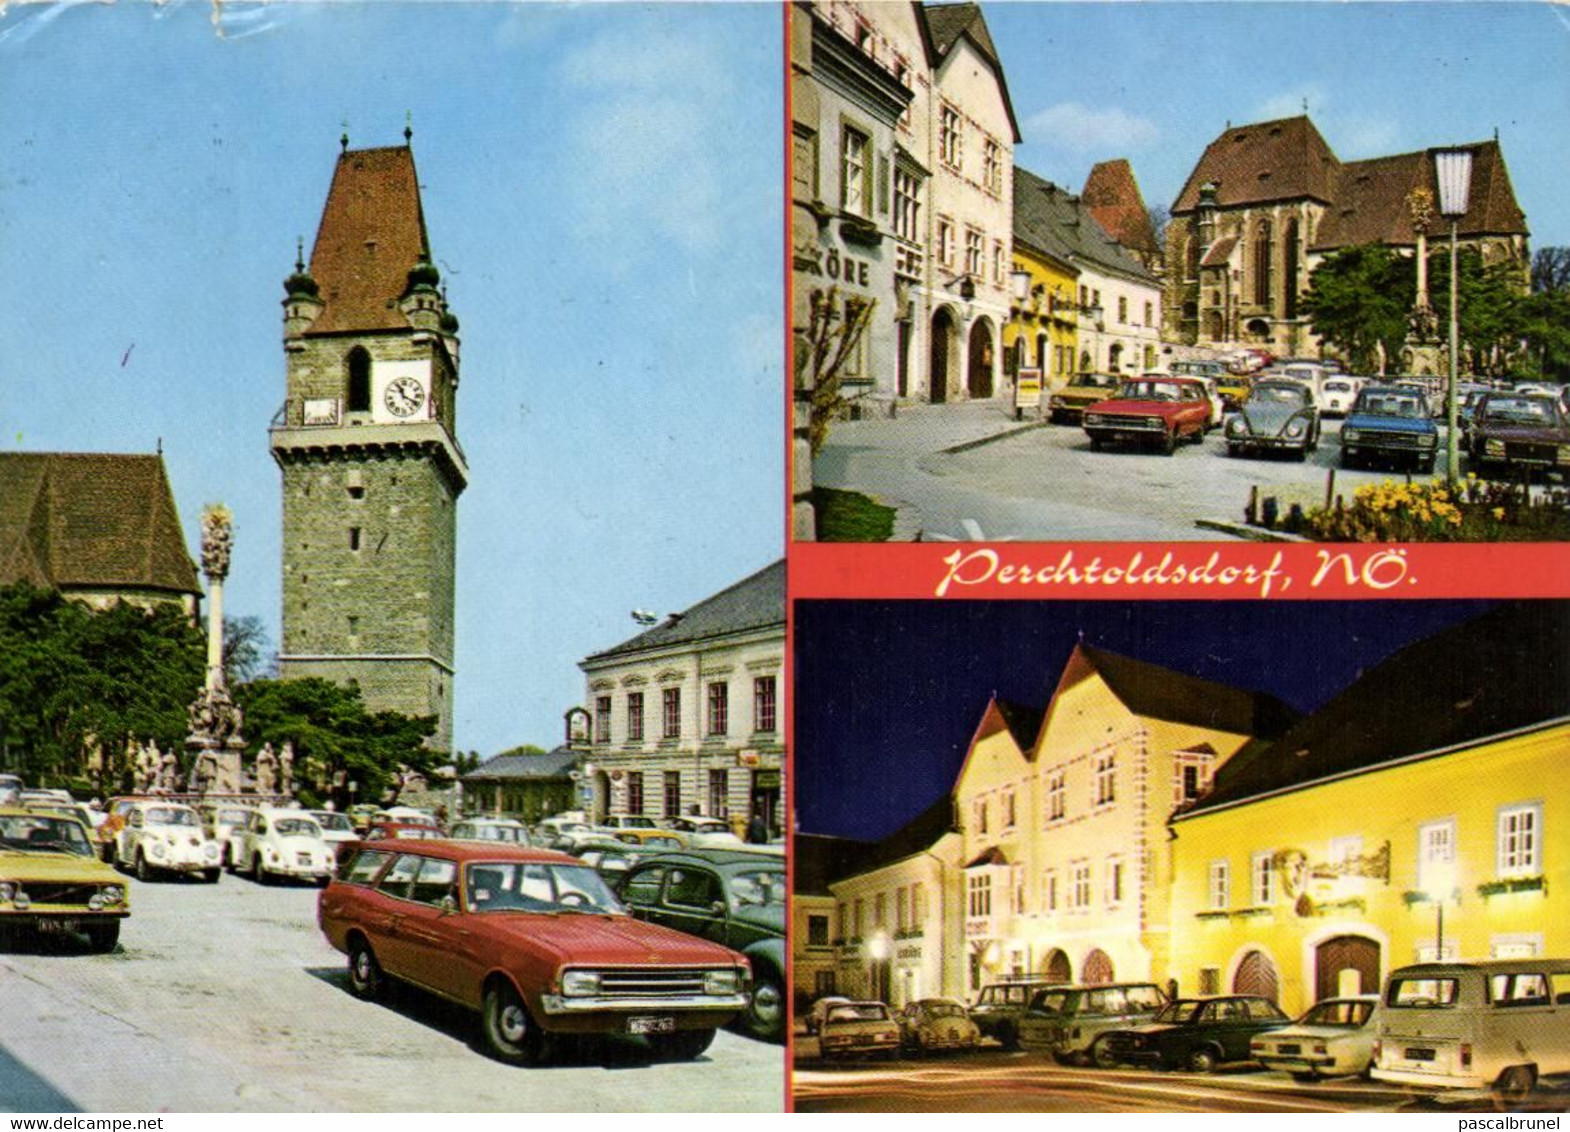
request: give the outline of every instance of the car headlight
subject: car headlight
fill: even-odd
[[[9,902],[14,898],[16,891],[16,886],[11,882],[6,882],[0,881],[0,902]]]
[[[163,841],[159,840],[151,840],[147,842],[148,853],[150,857],[163,859],[167,852],[167,847]]]
[[[733,969],[717,969],[704,972],[703,988],[705,995],[718,996],[730,995],[739,992],[741,984],[739,972]]]
[[[1426,434],[1420,437],[1419,442],[1420,446],[1432,448],[1437,446],[1438,437],[1436,432],[1430,434]]]
[[[1306,423],[1300,420],[1294,420],[1287,425],[1286,434],[1289,438],[1297,438],[1303,436],[1306,430]]]
[[[1229,435],[1242,435],[1247,432],[1247,425],[1245,420],[1240,416],[1235,416],[1229,420],[1226,430]]]
[[[124,898],[124,889],[119,885],[106,885],[99,891],[105,904],[110,905],[118,904],[122,902]]]
[[[1357,442],[1360,438],[1360,434],[1359,430],[1351,428],[1343,428],[1341,435],[1343,443]]]
[[[1488,455],[1495,456],[1503,456],[1505,452],[1505,445],[1503,441],[1498,439],[1487,439],[1485,442],[1485,450]]]
[[[594,971],[572,970],[565,973],[562,978],[562,991],[565,996],[591,996],[599,994],[601,989],[601,973]]]
[[[204,855],[207,860],[216,862],[219,858],[221,849],[219,843],[212,841],[208,841],[204,846]]]

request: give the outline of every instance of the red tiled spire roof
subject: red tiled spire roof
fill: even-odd
[[[398,304],[408,285],[408,272],[422,259],[429,258],[429,247],[412,151],[407,146],[345,151],[338,160],[311,256],[310,269],[326,307],[313,323],[307,334],[408,329],[409,324]]]
[[[1151,221],[1129,161],[1124,158],[1097,163],[1090,172],[1081,195],[1081,200],[1092,216],[1115,241],[1124,247],[1137,252],[1159,254],[1160,250]]]

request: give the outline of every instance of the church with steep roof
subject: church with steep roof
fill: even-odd
[[[1173,205],[1165,242],[1167,334],[1173,341],[1219,349],[1259,347],[1281,356],[1317,353],[1318,344],[1301,303],[1311,271],[1331,253],[1355,245],[1382,244],[1412,255],[1428,235],[1438,236],[1443,221],[1414,208],[1414,193],[1436,194],[1435,149],[1349,162],[1340,161],[1310,119],[1302,116],[1228,128],[1207,146]],[[1529,258],[1527,220],[1516,200],[1498,138],[1457,146],[1472,153],[1470,204],[1457,229],[1462,245],[1479,249],[1485,263],[1518,263],[1524,289]]]

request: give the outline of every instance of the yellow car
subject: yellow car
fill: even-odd
[[[93,950],[107,952],[117,945],[122,920],[131,913],[126,885],[115,871],[97,860],[92,839],[81,821],[67,815],[0,807],[0,931],[19,926],[43,934],[84,934]]]

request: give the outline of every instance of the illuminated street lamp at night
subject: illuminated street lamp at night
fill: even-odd
[[[1458,222],[1468,211],[1472,161],[1472,152],[1466,149],[1437,150],[1434,155],[1438,192],[1438,210],[1451,224],[1449,349],[1449,385],[1447,399],[1447,480],[1453,485],[1458,477],[1459,448],[1458,409]]]
[[[1436,961],[1444,961],[1444,903],[1453,896],[1458,881],[1454,862],[1430,862],[1425,865],[1424,872],[1425,892],[1436,906]]]

